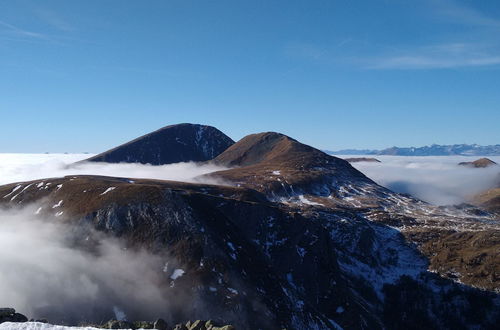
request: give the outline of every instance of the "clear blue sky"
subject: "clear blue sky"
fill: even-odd
[[[320,148],[381,148],[391,146],[420,146],[433,143],[446,144],[463,143],[500,144],[500,1],[430,0],[256,1],[124,0],[0,1],[0,152],[99,152],[168,124],[184,122],[203,123],[216,126],[234,139],[260,131],[279,131]]]

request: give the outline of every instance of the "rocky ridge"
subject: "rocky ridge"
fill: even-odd
[[[381,150],[361,149],[348,149],[336,151],[325,151],[328,153],[334,155],[383,155],[406,156],[449,156],[453,155],[474,156],[500,156],[500,145],[493,145],[483,146],[475,144],[464,144],[444,145],[432,144],[434,145],[419,147],[392,147]]]

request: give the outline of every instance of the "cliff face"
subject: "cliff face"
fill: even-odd
[[[93,246],[107,237],[117,237],[132,250],[141,248],[169,262],[157,287],[163,295],[183,302],[159,315],[177,323],[190,319],[214,319],[214,315],[221,320],[242,329],[267,328],[313,329],[318,328],[396,328],[419,325],[452,329],[446,324],[493,324],[499,316],[494,294],[466,287],[427,271],[428,261],[415,246],[410,245],[399,231],[366,217],[359,209],[344,207],[335,209],[301,203],[276,203],[268,201],[262,193],[246,188],[200,185],[173,182],[88,176],[77,176],[13,184],[0,187],[0,199],[3,207],[11,209],[31,205],[40,217],[68,225],[68,229],[78,233],[71,244],[91,251]],[[134,315],[134,310],[124,310],[130,317],[138,319],[144,315]],[[111,309],[102,313],[111,318],[114,313]],[[445,298],[441,293],[443,289],[447,294]]]
[[[194,124],[179,124],[165,127],[90,158],[86,161],[99,162],[118,163],[122,162],[131,163],[139,163],[157,165],[161,165],[181,162],[196,161],[204,161],[212,159],[221,153],[235,142],[216,128],[210,126]]]

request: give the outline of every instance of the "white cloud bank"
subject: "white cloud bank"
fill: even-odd
[[[407,193],[431,203],[441,205],[465,202],[471,196],[492,187],[498,179],[500,167],[493,167],[482,169],[470,168],[458,166],[459,162],[475,160],[480,157],[448,156],[433,157],[385,156],[375,156],[383,163],[371,163],[363,162],[351,164],[378,183],[396,192]],[[135,178],[144,178],[190,182],[200,182],[198,176],[226,168],[209,165],[201,165],[194,163],[181,163],[159,166],[135,164],[83,163],[72,165],[76,162],[92,156],[87,154],[0,154],[0,184],[72,175],[98,175]],[[494,161],[500,164],[500,157],[487,157]],[[221,183],[204,178],[204,183]],[[345,158],[355,156],[339,156]]]
[[[116,177],[139,178],[143,178],[189,182],[201,182],[198,176],[212,172],[227,169],[213,165],[201,165],[191,162],[157,166],[138,164],[115,164],[94,162],[74,164],[76,162],[92,156],[87,154],[0,154],[0,185],[15,182],[27,181],[45,178],[60,177],[72,175],[99,175]],[[202,183],[212,183],[216,184],[221,182],[204,178]]]
[[[425,201],[438,205],[455,204],[465,202],[472,196],[494,186],[500,176],[500,167],[496,166],[485,168],[470,168],[456,165],[460,162],[471,161],[481,157],[447,156],[434,157],[430,156],[423,157],[401,156],[365,156],[378,158],[382,163],[372,163],[366,162],[352,163],[353,166],[378,183],[396,192],[407,193]],[[500,157],[487,157],[492,160],[500,164]],[[357,157],[351,155],[347,156],[339,156],[342,158]]]
[[[152,319],[165,314],[168,307],[178,303],[169,300],[158,287],[168,279],[166,274],[161,271],[166,261],[159,257],[143,251],[134,251],[127,249],[116,239],[109,237],[85,245],[87,234],[97,239],[101,234],[89,230],[75,231],[76,227],[66,227],[62,224],[33,215],[33,211],[29,207],[22,210],[8,211],[0,211],[0,306],[12,307],[29,317],[46,318],[52,322],[72,324],[82,321],[101,322],[113,318],[116,309],[135,319]],[[85,236],[78,235],[85,231]]]

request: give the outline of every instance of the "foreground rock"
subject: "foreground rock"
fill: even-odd
[[[138,329],[177,330],[235,330],[236,328],[230,325],[217,326],[211,321],[205,321],[199,320],[193,321],[189,321],[185,323],[180,323],[174,326],[168,326],[166,323],[160,326],[155,322],[148,322],[144,321],[136,322],[118,321],[110,321],[103,325],[93,325],[67,326],[55,325],[44,322],[35,322],[11,323],[15,321],[7,321],[0,325],[0,330],[56,330],[80,330],[103,329],[129,329],[133,330]]]
[[[15,309],[11,308],[0,308],[0,323],[9,322],[24,322],[28,321],[27,317],[22,314],[18,313],[16,313]]]
[[[186,323],[179,323],[170,327],[163,319],[159,319],[154,322],[142,321],[133,322],[112,320],[101,326],[95,326],[96,328],[115,329],[146,329],[169,330],[236,330],[232,325],[227,325],[219,326],[211,320],[206,321],[204,320],[187,321]]]

